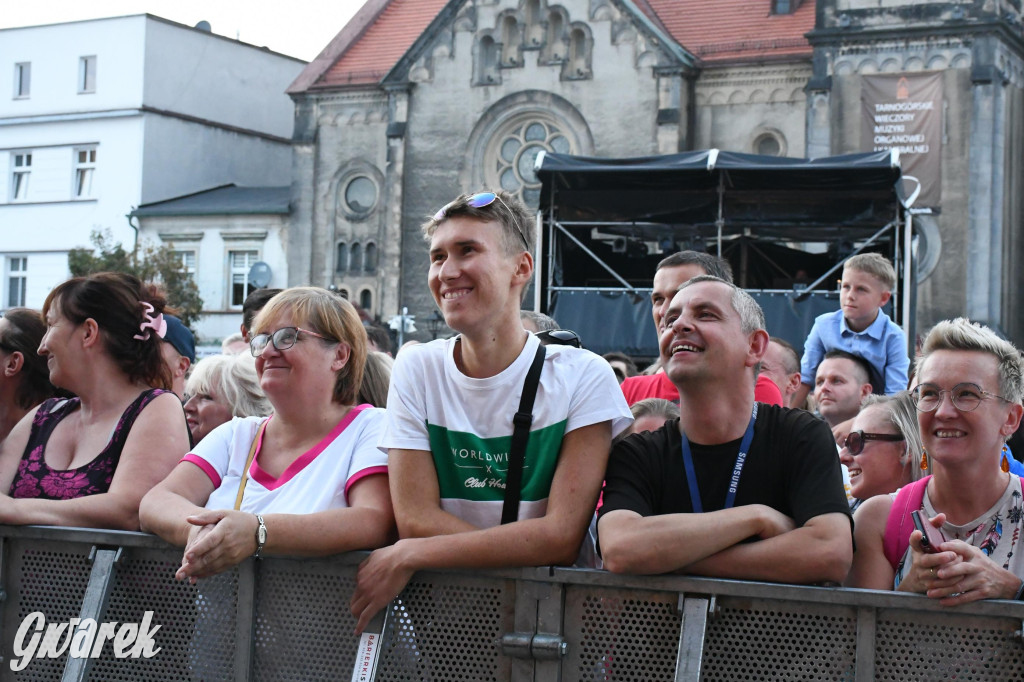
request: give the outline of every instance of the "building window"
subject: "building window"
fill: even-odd
[[[78,148],[74,149],[75,159],[75,183],[74,194],[75,198],[89,198],[93,197],[93,183],[96,161],[96,147]]]
[[[31,62],[15,63],[14,80],[14,98],[28,98],[30,95],[31,81]]]
[[[26,302],[27,258],[28,257],[13,257],[8,260],[8,285],[7,308],[24,307]]]
[[[197,261],[197,255],[195,250],[175,250],[171,252],[180,263],[180,270],[188,276],[191,280],[195,280]]]
[[[230,283],[230,307],[241,307],[251,290],[257,287],[249,287],[248,274],[253,264],[257,262],[259,256],[257,250],[248,250],[244,251],[229,251],[228,255]]]
[[[372,273],[376,271],[378,255],[377,254],[377,248],[375,242],[366,242],[364,260],[364,267],[366,272]]]
[[[797,10],[801,4],[802,0],[772,0],[772,13],[780,15],[791,14]]]
[[[80,58],[79,67],[78,90],[79,94],[94,93],[96,89],[96,80],[97,56],[84,56]]]
[[[350,253],[350,259],[349,266],[353,272],[358,273],[362,270],[363,266],[362,257],[362,249],[359,242],[353,242]]]
[[[359,305],[362,309],[368,313],[372,313],[372,292],[368,289],[363,289],[360,294]]]
[[[753,152],[760,155],[771,156],[785,156],[787,151],[786,142],[784,137],[781,132],[771,129],[756,136],[753,142]]]
[[[348,267],[348,252],[347,245],[344,241],[337,243],[336,252],[336,272],[343,273],[347,271]]]
[[[12,154],[12,170],[11,199],[15,201],[25,201],[28,197],[29,183],[32,161],[32,154],[27,152],[16,152]]]
[[[534,171],[534,163],[541,151],[551,151],[561,154],[568,154],[573,152],[569,139],[550,121],[526,120],[505,134],[499,145],[496,169],[499,184],[502,189],[518,196],[529,205],[536,206],[539,200],[541,183]]]
[[[355,216],[365,215],[371,212],[376,205],[378,192],[376,184],[368,177],[360,174],[348,182],[344,191],[344,201],[349,212]]]

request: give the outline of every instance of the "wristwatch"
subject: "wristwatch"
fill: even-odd
[[[256,515],[258,523],[258,527],[256,531],[256,541],[257,543],[256,550],[253,556],[256,558],[261,558],[261,553],[266,542],[267,538],[267,529],[263,517],[260,515]]]

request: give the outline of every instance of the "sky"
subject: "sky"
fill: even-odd
[[[38,0],[27,2],[0,1],[0,28],[20,27],[89,19],[147,13],[190,26],[204,20],[210,23],[213,33],[259,46],[265,46],[276,52],[310,61],[328,44],[363,4],[365,0],[89,0]]]

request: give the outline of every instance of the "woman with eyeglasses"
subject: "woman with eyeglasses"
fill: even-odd
[[[840,459],[850,473],[850,492],[854,499],[851,509],[855,511],[863,501],[875,496],[892,492],[928,474],[927,467],[921,470],[922,450],[915,406],[911,395],[907,390],[891,396],[869,395],[863,402],[860,411],[852,422],[851,429],[840,452]]]
[[[250,557],[264,554],[317,556],[378,547],[388,542],[395,527],[388,488],[386,456],[376,447],[385,411],[356,403],[367,354],[367,335],[355,310],[346,300],[321,288],[299,287],[286,290],[272,298],[254,320],[250,344],[260,384],[275,412],[269,417],[236,418],[214,429],[180,462],[171,475],[144,498],[141,510],[143,528],[185,548],[177,578],[193,580],[219,573]]]
[[[946,606],[988,598],[1019,599],[1024,590],[1024,548],[1020,547],[1024,522],[1021,481],[1003,460],[1002,445],[1018,426],[1024,411],[1024,360],[1016,348],[986,327],[961,318],[939,323],[929,332],[917,361],[918,384],[913,393],[924,450],[921,462],[930,465],[933,474],[901,488],[895,495],[880,495],[865,502],[855,516],[856,553],[848,582],[850,586],[922,593]],[[928,540],[921,531],[939,531]],[[915,529],[915,512],[919,512],[920,529]]]
[[[11,308],[0,316],[0,443],[4,440],[13,428],[26,414],[56,392],[50,381],[46,358],[38,354],[37,350],[46,331],[46,322],[38,311],[25,308]]]

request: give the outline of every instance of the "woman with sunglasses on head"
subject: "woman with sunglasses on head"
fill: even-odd
[[[30,411],[54,394],[55,390],[50,382],[46,359],[36,352],[46,330],[46,322],[38,311],[25,308],[11,308],[0,316],[0,443],[4,440],[16,424]]]
[[[355,402],[363,376],[367,347],[366,333],[353,306],[343,299],[321,288],[299,287],[283,291],[268,302],[253,323],[251,345],[260,384],[275,412],[269,417],[236,418],[209,433],[142,502],[142,527],[185,549],[177,578],[193,580],[224,571],[249,557],[267,554],[317,556],[378,547],[389,541],[394,525],[387,479],[387,457],[376,448],[385,411]]]
[[[46,360],[51,383],[74,394],[76,398],[49,398],[22,419],[0,446],[0,489],[8,493],[0,498],[0,523],[74,526],[139,530],[139,503],[144,494],[167,475],[188,447],[188,433],[180,401],[170,392],[171,378],[161,353],[161,339],[166,330],[165,301],[155,288],[130,275],[106,272],[67,280],[49,292],[43,307],[47,328],[37,350]]]
[[[901,487],[926,475],[929,471],[921,469],[922,449],[917,420],[917,412],[910,392],[904,391],[891,396],[869,395],[863,402],[860,411],[852,421],[852,428],[840,452],[840,459],[850,473],[851,494],[855,500],[850,509],[855,511],[863,501],[875,496],[893,492]]]
[[[922,593],[946,606],[988,598],[1019,599],[1024,590],[1024,552],[1019,546],[1024,523],[1021,481],[1003,460],[1002,444],[1018,427],[1024,408],[1024,360],[1016,348],[986,327],[961,318],[938,323],[929,333],[917,361],[918,386],[912,392],[925,451],[921,461],[929,464],[934,474],[905,486],[893,496],[881,495],[864,502],[855,517],[856,554],[848,582],[850,586]],[[942,534],[928,541],[921,531],[939,530]],[[914,530],[914,512],[919,512],[922,529]]]

